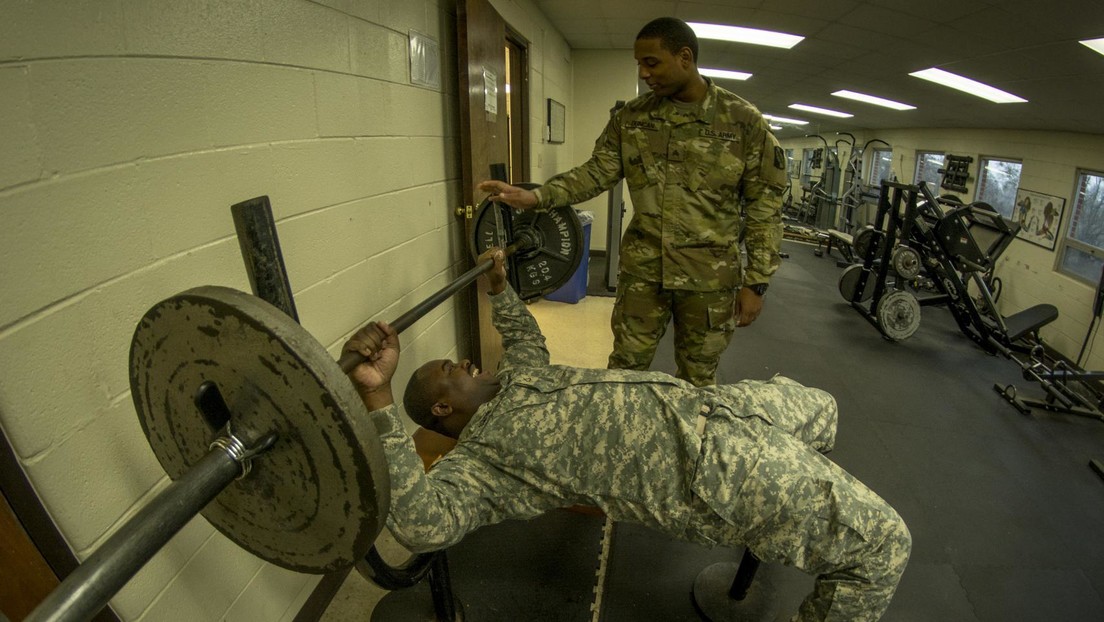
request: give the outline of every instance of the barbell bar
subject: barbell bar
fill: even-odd
[[[395,319],[390,325],[397,333],[401,333],[430,311],[475,280],[481,275],[491,270],[494,265],[494,259],[488,259],[469,270],[449,284]],[[342,353],[338,360],[338,364],[344,373],[349,373],[365,360],[364,356],[357,352],[347,352]],[[532,237],[525,233],[525,238],[521,241],[511,244],[504,249],[504,253],[507,258],[514,255],[519,250],[531,247],[538,242]]]

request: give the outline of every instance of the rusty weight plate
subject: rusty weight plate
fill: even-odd
[[[207,453],[226,422],[198,406],[200,389],[214,385],[227,407],[230,429],[248,445],[271,433],[276,433],[275,445],[253,458],[251,472],[229,485],[201,512],[219,531],[250,552],[276,565],[300,572],[325,573],[354,564],[366,554],[381,529],[389,508],[389,480],[382,446],[375,434],[356,435],[351,418],[368,416],[351,382],[324,348],[297,323],[261,299],[230,288],[208,286],[189,290],[158,303],[140,321],[133,337],[130,356],[130,378],[134,402],[143,430],[162,467],[175,480]]]

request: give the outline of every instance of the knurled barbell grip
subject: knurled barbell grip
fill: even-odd
[[[451,296],[468,285],[485,272],[489,272],[494,267],[494,259],[488,259],[469,270],[449,284],[391,322],[390,326],[399,334]],[[349,373],[367,359],[358,352],[347,351],[342,353],[338,360],[339,366],[345,373]],[[504,248],[505,257],[509,257],[526,246],[527,240],[516,242]]]

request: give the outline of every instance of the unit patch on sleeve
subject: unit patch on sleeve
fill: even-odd
[[[785,155],[783,149],[778,146],[774,146],[774,166],[780,170],[786,170],[786,166]]]

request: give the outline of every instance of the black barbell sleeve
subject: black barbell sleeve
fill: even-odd
[[[178,532],[237,477],[242,473],[242,464],[228,450],[218,447],[208,453],[178,479],[174,481],[150,503],[143,507],[43,600],[29,616],[26,622],[83,621],[93,618],[127,582]]]

